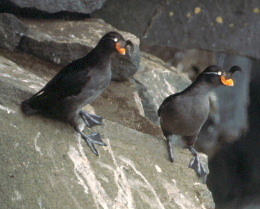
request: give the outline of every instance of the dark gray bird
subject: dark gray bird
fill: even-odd
[[[115,52],[125,55],[127,45],[134,46],[130,40],[126,41],[118,32],[110,32],[105,34],[98,43],[96,47],[85,56],[79,59],[73,61],[66,66],[37,93],[27,100],[23,101],[21,106],[24,113],[29,115],[36,113],[40,113],[47,116],[63,120],[71,124],[88,144],[93,152],[98,156],[98,152],[95,147],[94,144],[105,146],[105,144],[100,137],[99,133],[94,133],[90,135],[86,135],[79,129],[82,119],[89,128],[101,124],[103,119],[101,116],[90,114],[82,110],[84,106],[94,101],[108,86],[111,80],[111,55]]]
[[[182,136],[183,140],[193,155],[194,157],[191,161],[189,167],[194,169],[199,177],[206,175],[206,172],[201,162],[197,152],[194,148],[194,145],[197,139],[199,133],[203,125],[208,118],[209,110],[209,98],[208,98],[210,91],[219,86],[224,85],[229,86],[233,86],[234,82],[231,77],[234,72],[242,70],[238,67],[234,65],[227,73],[220,67],[214,65],[206,68],[191,85],[181,92],[171,95],[165,99],[159,108],[158,113],[160,117],[161,129],[168,142],[168,145],[170,157],[170,161],[174,162],[173,145],[175,140],[174,135]]]

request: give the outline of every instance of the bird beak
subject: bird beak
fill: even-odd
[[[227,72],[222,76],[221,77],[221,82],[225,85],[230,86],[234,86],[234,80],[231,78],[233,74],[237,71],[241,71],[240,72],[242,71],[240,67],[236,66],[232,66],[234,67],[230,68],[229,72]]]
[[[122,47],[121,47],[120,43],[116,43],[116,48],[119,53],[123,55],[127,54],[126,53],[126,48]]]
[[[232,78],[228,79],[224,76],[220,76],[222,84],[226,85],[227,86],[234,86],[234,82]]]

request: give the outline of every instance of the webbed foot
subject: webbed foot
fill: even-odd
[[[207,175],[206,171],[202,163],[196,150],[191,146],[189,148],[190,152],[191,151],[194,156],[191,160],[189,165],[189,169],[190,168],[194,169],[197,174],[199,177],[203,177]]]
[[[81,110],[79,113],[81,117],[86,125],[87,126],[90,128],[96,125],[101,125],[102,123],[102,121],[103,117],[97,115],[91,114]]]
[[[95,155],[96,153],[97,157],[99,154],[97,150],[94,145],[95,144],[97,144],[103,146],[107,146],[102,140],[99,133],[93,133],[89,135],[84,134],[84,133],[76,128],[76,130],[87,143]]]
[[[203,176],[207,175],[207,174],[204,167],[201,162],[199,158],[193,157],[193,158],[190,162],[189,167],[195,170],[195,171],[199,177],[203,177]]]

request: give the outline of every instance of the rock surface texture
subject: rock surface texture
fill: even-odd
[[[101,115],[105,118],[103,125],[92,129],[85,128],[86,133],[99,132],[107,146],[99,148],[100,157],[95,156],[77,133],[67,124],[35,115],[28,117],[21,112],[20,105],[22,101],[30,97],[47,83],[62,67],[70,61],[84,55],[93,48],[101,36],[108,31],[116,29],[100,20],[94,19],[74,22],[59,20],[53,21],[45,20],[37,21],[30,19],[19,20],[8,14],[10,23],[14,21],[19,23],[27,30],[22,36],[17,38],[8,34],[13,34],[14,29],[10,28],[11,33],[7,33],[9,43],[15,40],[15,45],[10,48],[3,45],[0,56],[0,118],[1,122],[0,131],[0,156],[2,169],[0,173],[0,200],[2,209],[17,208],[107,208],[126,209],[141,208],[180,209],[185,208],[198,209],[202,208],[213,209],[214,205],[211,194],[205,185],[187,165],[190,158],[189,150],[181,149],[176,150],[176,163],[172,164],[168,159],[166,144],[161,135],[156,112],[159,105],[166,96],[181,90],[191,83],[186,75],[167,65],[161,60],[151,55],[139,52],[139,40],[133,35],[120,31],[125,38],[133,41],[134,48],[128,50],[126,57],[114,57],[113,64],[114,80],[120,80],[124,82],[113,81],[107,90],[92,104],[85,107],[87,111]],[[6,30],[13,24],[6,24]],[[87,35],[81,31],[88,31]]]
[[[25,0],[27,1],[19,0],[3,0],[1,3],[4,5],[9,5],[13,7],[16,7],[20,9],[33,9],[49,13],[55,13],[64,11],[69,12],[75,12],[80,13],[89,14],[96,10],[101,8],[105,0],[72,0],[74,1],[68,0],[59,0],[45,1]]]
[[[46,20],[40,22],[32,19],[30,20],[24,20],[25,25],[29,27],[29,30],[20,43],[19,48],[21,50],[32,54],[38,57],[61,65],[65,65],[72,61],[81,57],[88,53],[97,43],[104,34],[110,31],[116,31],[116,29],[101,20],[95,19],[88,19],[81,21]],[[127,41],[129,39],[133,41],[134,46],[125,56],[115,55],[112,61],[113,80],[123,81],[132,76],[138,69],[140,62],[139,39],[135,36],[129,33],[119,31]]]
[[[234,53],[240,55],[256,58],[260,58],[260,52],[259,48],[260,42],[258,31],[260,30],[259,15],[260,6],[258,0],[240,1],[228,1],[222,2],[214,1],[209,4],[207,0],[186,2],[186,1],[152,0],[154,1],[146,0],[142,1],[136,0],[128,1],[121,5],[120,0],[108,0],[100,10],[91,15],[94,17],[101,18],[118,28],[132,33],[138,36],[144,45],[167,46],[180,49],[203,49],[218,52]]]
[[[248,96],[252,58],[260,59],[259,37],[257,32],[260,28],[259,22],[260,8],[257,0],[225,2],[192,1],[188,4],[182,1],[154,0],[137,1],[101,0],[70,0],[38,1],[2,0],[0,6],[0,155],[1,162],[0,183],[0,197],[1,209],[36,208],[71,208],[156,209],[215,209],[214,199],[218,209],[224,209],[224,201],[236,201],[231,206],[246,208],[242,203],[252,199],[251,194],[257,193],[258,177],[253,164],[259,160],[251,161],[246,159],[257,157],[259,142],[246,146],[249,141],[238,142],[218,154],[210,163],[211,172],[207,182],[213,194],[213,198],[205,184],[205,179],[198,179],[194,171],[187,167],[191,155],[188,150],[176,148],[176,161],[173,165],[169,160],[166,143],[160,129],[157,109],[164,99],[171,94],[181,91],[189,85],[199,72],[209,65],[216,64],[227,69],[234,65],[239,65],[244,71],[240,74],[236,74],[234,88],[219,88],[210,96],[211,112],[196,145],[205,153],[213,155],[223,143],[231,143],[244,133],[248,126],[247,115]],[[77,133],[68,124],[34,115],[29,117],[21,113],[20,102],[30,97],[48,82],[64,65],[87,54],[97,43],[102,36],[109,31],[116,31],[133,42],[134,47],[128,48],[126,56],[114,55],[112,59],[112,81],[108,89],[95,101],[83,109],[104,117],[104,124],[90,129],[84,127],[86,133],[99,132],[107,147],[98,147],[100,157],[95,156]],[[249,196],[237,201],[245,192]],[[206,156],[201,155],[206,165]],[[243,162],[250,162],[245,167]],[[253,200],[259,200],[258,196]]]
[[[196,144],[197,148],[210,155],[209,165],[211,171],[207,183],[213,194],[217,209],[259,209],[259,117],[259,63],[254,60],[260,58],[259,20],[260,10],[259,0],[215,1],[185,1],[153,0],[132,1],[110,0],[56,0],[48,1],[0,0],[0,148],[1,168],[0,177],[0,203],[2,209],[17,208],[96,208],[130,209],[138,208],[193,209],[214,209],[211,194],[206,187],[186,165],[191,157],[188,150],[176,148],[176,163],[169,163],[166,144],[158,124],[157,110],[163,99],[169,95],[182,90],[193,80],[199,72],[209,65],[216,64],[227,69],[234,65],[239,65],[244,71],[240,74],[235,74],[235,88],[219,88],[210,96],[211,112]],[[22,114],[19,107],[21,102],[29,97],[38,90],[66,64],[88,53],[105,33],[112,30],[120,32],[125,38],[133,41],[134,47],[128,50],[127,56],[113,56],[113,80],[109,88],[93,103],[84,108],[89,111],[104,116],[104,125],[90,129],[84,128],[87,133],[100,132],[108,147],[99,147],[100,157],[93,155],[85,143],[69,125],[39,116],[28,117]],[[249,132],[245,137],[234,143],[248,128],[248,116],[247,112],[250,76],[251,71],[251,85],[249,115]],[[224,147],[220,152],[215,154],[219,147]]]
[[[135,36],[129,33],[116,30],[115,28],[101,20],[95,19],[88,19],[81,21],[48,20],[39,21],[32,19],[24,19],[21,21],[11,14],[2,13],[0,16],[0,25],[4,26],[0,32],[0,37],[3,37],[4,42],[0,45],[12,51],[16,46],[22,51],[27,52],[45,60],[50,61],[63,66],[74,60],[84,56],[93,48],[104,34],[110,31],[118,31],[124,36],[126,40],[130,39],[134,45],[125,56],[115,55],[112,60],[112,66],[113,80],[122,81],[126,80],[137,72],[140,64],[140,60],[139,39]]]
[[[23,22],[19,20],[14,16],[10,14],[0,14],[0,40],[1,38],[0,47],[2,48],[9,49],[7,50],[13,51],[19,44],[21,39],[26,32],[27,32],[28,28]]]
[[[214,208],[211,195],[205,186],[187,166],[190,156],[187,150],[177,149],[177,160],[174,165],[168,161],[166,148],[164,140],[138,131],[128,127],[135,126],[136,121],[121,125],[125,119],[119,115],[121,121],[113,122],[115,116],[110,114],[110,99],[120,102],[124,97],[117,94],[116,88],[128,89],[129,97],[136,98],[138,94],[131,82],[113,83],[108,91],[109,95],[101,97],[93,106],[85,107],[90,111],[98,113],[102,110],[102,114],[106,112],[104,125],[91,129],[84,128],[86,133],[100,132],[108,147],[99,147],[100,156],[98,157],[91,153],[85,142],[74,131],[69,125],[42,117],[37,115],[29,117],[22,114],[20,108],[20,103],[41,88],[56,72],[57,66],[38,59],[33,56],[19,52],[11,52],[3,51],[0,57],[0,107],[1,123],[0,132],[1,144],[0,148],[1,166],[5,168],[1,170],[0,179],[2,183],[0,187],[1,199],[1,208],[5,209],[14,208],[127,208],[161,208],[170,209],[187,208],[196,209],[205,208],[210,209]],[[134,115],[138,118],[144,117],[142,106],[138,99],[134,102],[130,99],[122,105],[114,106],[114,109],[118,108],[118,114],[124,107],[125,114]],[[149,129],[155,129],[152,125]]]

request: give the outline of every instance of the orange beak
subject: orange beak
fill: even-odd
[[[219,76],[221,77],[221,82],[225,85],[230,86],[234,86],[234,82],[233,79],[229,78],[231,79],[227,79],[223,76]]]
[[[116,43],[116,48],[120,54],[125,55],[126,53],[126,48],[121,47],[123,48],[121,48],[120,43]]]

